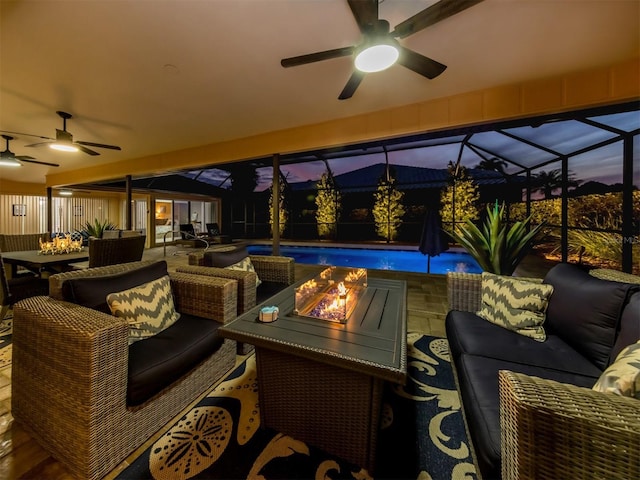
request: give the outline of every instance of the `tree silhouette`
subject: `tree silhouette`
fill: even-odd
[[[241,198],[246,194],[252,194],[256,187],[258,182],[258,174],[255,167],[251,165],[242,163],[230,165],[225,169],[230,172],[231,182],[231,189],[234,193],[239,194],[239,198]]]
[[[560,168],[548,171],[541,171],[536,174],[534,178],[534,185],[533,192],[538,191],[543,193],[545,199],[549,199],[553,198],[553,192],[562,187],[562,172]],[[581,182],[575,178],[571,172],[568,173],[568,187],[577,187]]]
[[[496,157],[493,157],[489,159],[483,159],[475,168],[492,171],[496,171],[504,175],[505,173],[505,168],[509,165],[503,160],[501,160]]]

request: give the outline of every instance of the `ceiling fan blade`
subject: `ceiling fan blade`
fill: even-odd
[[[38,164],[55,167],[59,167],[60,165],[58,164],[39,161],[32,159],[33,157],[20,156],[16,156],[17,159],[23,162]]]
[[[338,98],[340,100],[344,100],[352,97],[365,75],[365,73],[355,69],[348,81]]]
[[[38,147],[40,146],[49,144],[56,141],[54,139],[50,139],[50,141],[34,143],[34,144],[25,145],[25,147]]]
[[[286,68],[321,61],[351,55],[353,52],[355,47],[351,46],[352,47],[346,47],[308,54],[294,57],[286,58],[281,61],[281,65]]]
[[[27,160],[25,161],[32,160],[37,160],[33,157],[24,155],[18,156],[16,154],[15,158],[21,160]]]
[[[99,153],[84,146],[75,142],[74,145],[81,151],[87,154],[94,156],[100,155]]]
[[[7,131],[0,131],[2,133],[21,136],[28,136],[42,139],[47,140],[54,140],[53,138],[49,137],[42,136],[24,133],[15,132]]]
[[[404,38],[425,28],[460,12],[484,0],[441,0],[397,25],[392,33],[394,37]]]
[[[75,144],[94,147],[110,149],[115,150],[121,150],[121,147],[112,145],[103,144],[91,142],[81,141],[76,141]]]
[[[372,26],[376,24],[378,20],[378,0],[348,0],[348,3],[362,33],[365,33],[371,30]]]
[[[430,79],[434,78],[441,74],[447,67],[440,63],[404,47],[400,46],[400,54],[398,59],[398,63],[415,72]]]

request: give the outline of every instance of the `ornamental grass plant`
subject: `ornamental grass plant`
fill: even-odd
[[[487,205],[486,217],[480,228],[469,219],[462,225],[447,233],[473,257],[484,271],[501,275],[512,275],[516,267],[534,245],[546,222],[530,228],[531,216],[527,217],[524,221],[516,221],[510,227],[505,215],[505,204],[499,205],[497,201],[494,206]]]

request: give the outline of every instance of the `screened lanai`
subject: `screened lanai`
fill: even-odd
[[[462,180],[468,181],[475,190],[473,201],[476,219],[480,219],[487,204],[505,202],[511,219],[522,219],[532,214],[534,223],[546,222],[544,239],[539,247],[541,255],[564,261],[572,259],[638,272],[640,263],[640,192],[640,116],[637,102],[625,104],[436,132],[314,151],[290,153],[175,173],[164,180],[176,187],[185,180],[184,193],[203,190],[224,199],[221,220],[224,229],[235,238],[272,238],[273,232],[270,204],[275,201],[272,189],[275,172],[279,171],[277,200],[285,214],[279,216],[285,223],[279,230],[281,240],[378,241],[417,245],[425,212],[433,207],[440,210],[445,229],[466,220],[468,212],[455,207],[462,199],[453,197],[449,208],[443,205],[443,193]],[[376,193],[381,180],[390,177],[403,196],[402,224],[393,240],[377,234],[373,213]],[[321,178],[331,172],[340,199],[339,212],[330,235],[322,236],[319,229],[317,197],[322,189]],[[159,177],[134,179],[133,188],[157,188]],[[119,182],[109,182],[109,186],[120,186]]]

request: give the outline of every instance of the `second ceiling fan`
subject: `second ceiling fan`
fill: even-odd
[[[64,151],[75,151],[79,150],[87,154],[94,156],[100,155],[99,153],[87,147],[92,147],[116,150],[122,150],[119,146],[103,144],[93,142],[81,141],[74,141],[71,133],[67,131],[66,126],[67,120],[72,118],[72,114],[62,111],[55,112],[63,119],[63,130],[56,129],[56,138],[45,137],[43,136],[31,135],[48,141],[27,145],[27,147],[35,147],[49,144],[53,148]]]
[[[382,46],[396,57],[391,61],[391,65],[395,62],[431,80],[441,74],[448,67],[403,46],[395,39],[406,37],[479,3],[484,0],[441,0],[397,25],[391,32],[389,22],[378,17],[378,0],[347,0],[353,14],[363,36],[363,41],[357,45],[286,58],[281,61],[281,65],[286,68],[355,54],[358,55],[373,46],[378,47]],[[356,59],[356,67],[338,98],[342,100],[351,98],[367,72],[376,70],[360,70]]]

